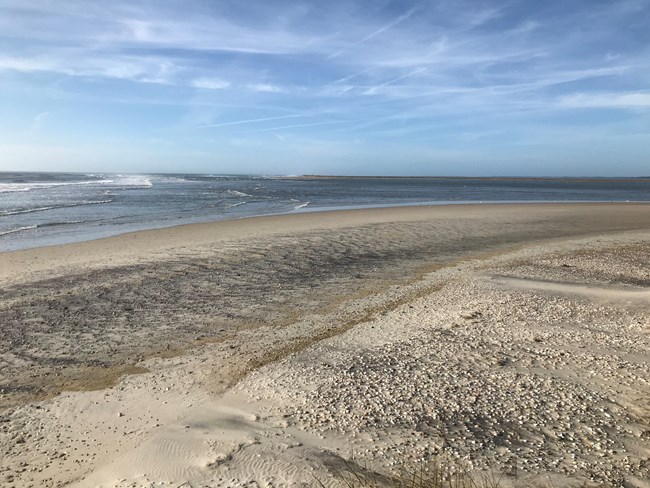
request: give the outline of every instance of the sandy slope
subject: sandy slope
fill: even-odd
[[[146,233],[151,245],[123,250],[129,236],[83,244],[86,251],[71,252],[66,246],[0,256],[17,267],[35,257],[49,261],[20,276],[5,272],[4,310],[27,320],[12,322],[25,339],[2,353],[9,381],[19,382],[38,372],[31,385],[54,393],[77,375],[81,389],[110,368],[145,367],[148,373],[124,377],[114,388],[64,393],[50,400],[24,403],[30,394],[7,396],[12,406],[2,415],[0,481],[8,486],[177,486],[188,480],[197,486],[310,486],[316,477],[328,485],[332,472],[350,457],[388,473],[396,464],[445,457],[475,468],[534,476],[597,480],[615,485],[646,486],[650,440],[648,303],[650,214],[646,206],[551,206],[439,209],[346,213],[320,223],[317,215],[298,224],[289,217],[235,234],[216,243],[215,227],[203,226]],[[117,322],[124,326],[112,331],[120,340],[105,350],[103,325]],[[103,299],[118,312],[113,319],[99,322],[108,309],[91,309]],[[88,358],[72,364],[46,357],[53,344],[60,349],[57,357]],[[115,251],[110,265],[97,252],[112,243]],[[162,293],[170,287],[175,294],[152,303],[150,290]],[[35,314],[54,330],[48,334],[34,325]],[[196,240],[179,248],[183,235],[197,231]],[[148,342],[171,346],[148,351],[140,345]]]

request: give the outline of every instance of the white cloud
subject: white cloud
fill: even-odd
[[[224,89],[230,86],[230,82],[226,81],[216,78],[199,78],[192,81],[191,85],[196,88],[209,89],[215,90]]]
[[[0,27],[6,47],[0,57],[0,70],[25,73],[6,77],[17,93],[38,89],[40,96],[64,97],[71,104],[88,99],[105,104],[107,89],[94,90],[96,83],[85,83],[80,87],[63,76],[60,86],[49,82],[52,78],[29,73],[48,73],[171,85],[162,91],[143,86],[116,90],[115,101],[153,111],[156,105],[174,105],[180,113],[176,128],[221,127],[228,130],[208,131],[210,136],[246,129],[261,133],[311,127],[306,133],[385,137],[388,141],[423,136],[436,124],[458,123],[461,138],[491,130],[494,124],[526,124],[528,113],[559,112],[578,107],[648,108],[650,95],[644,84],[647,72],[647,49],[622,42],[634,35],[619,27],[629,14],[622,12],[610,23],[609,9],[601,5],[590,8],[589,22],[581,23],[583,8],[568,9],[561,18],[549,16],[543,9],[525,16],[509,2],[482,2],[483,6],[500,5],[496,8],[470,8],[475,2],[452,1],[418,2],[417,10],[395,10],[354,0],[324,5],[304,1],[299,8],[253,0],[248,3],[171,0],[138,3],[116,0],[101,5],[83,0],[0,0]],[[337,122],[318,117],[326,114]]]
[[[152,38],[153,38],[151,29],[152,27],[151,23],[145,21],[133,19],[128,19],[120,21],[126,26],[128,32],[130,32],[134,40],[140,42],[151,42]]]
[[[75,76],[95,77],[119,79],[145,83],[170,84],[178,68],[172,61],[156,56],[110,56],[90,55],[78,49],[61,52],[51,52],[47,56],[23,57],[0,57],[0,70],[8,70],[28,73],[35,72],[49,72]]]
[[[650,108],[650,92],[646,93],[642,92],[633,92],[629,93],[601,93],[593,94],[581,93],[559,98],[559,104],[561,107],[574,108],[621,108],[625,109],[646,108]]]
[[[403,72],[426,67],[429,79],[418,76],[416,88],[424,95],[436,91],[426,88],[444,85],[465,88],[469,81],[479,81],[483,88],[507,91],[541,89],[568,72],[561,54],[571,48],[562,36],[529,39],[530,32],[543,37],[545,24],[536,20],[517,19],[509,29],[490,30],[483,28],[496,18],[507,19],[508,7],[472,9],[462,2],[425,3],[396,17],[387,17],[381,8],[366,16],[364,4],[352,2],[348,6],[285,8],[267,17],[271,8],[262,2],[247,10],[246,18],[237,17],[231,10],[216,5],[206,10],[201,4],[171,1],[151,4],[138,4],[117,0],[107,6],[83,8],[77,0],[72,0],[59,8],[58,4],[33,0],[6,0],[10,14],[0,17],[0,30],[16,47],[13,57],[0,57],[0,68],[25,72],[48,71],[74,76],[107,77],[147,83],[171,84],[216,90],[228,87],[242,92],[279,93],[292,91],[287,87],[302,84],[298,66],[283,65],[287,60],[278,54],[292,54],[291,63],[322,61],[322,68],[311,71],[304,95],[342,97],[368,93],[391,99],[413,95],[414,80],[407,80]],[[236,62],[218,66],[220,73],[227,69],[230,82],[212,76],[203,61],[217,60],[224,51],[232,53]],[[576,70],[578,79],[598,66],[585,60]],[[264,62],[265,71],[261,73],[257,63],[260,55],[274,57]],[[31,14],[11,16],[12,5]],[[272,79],[278,83],[246,83],[253,79]],[[616,71],[615,59],[610,59],[604,70]],[[287,72],[299,80],[286,80]],[[331,33],[331,25],[337,25],[337,33]],[[332,87],[337,79],[344,87]]]
[[[5,56],[0,57],[0,70],[10,70],[24,72],[51,71],[56,71],[57,69],[56,63],[49,59],[40,57],[32,58],[21,58]]]
[[[276,85],[263,83],[255,83],[246,85],[247,89],[251,91],[263,93],[281,93],[286,90]]]

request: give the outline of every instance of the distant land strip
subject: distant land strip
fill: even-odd
[[[499,176],[495,177],[475,176],[369,176],[355,175],[351,176],[337,175],[301,175],[297,176],[288,176],[287,179],[303,180],[316,179],[417,179],[440,180],[472,180],[495,181],[562,181],[585,182],[650,182],[650,176],[628,177],[617,178],[611,177],[511,177]]]

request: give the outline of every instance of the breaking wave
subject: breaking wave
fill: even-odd
[[[141,188],[146,187],[152,187],[153,185],[151,179],[145,176],[125,175],[116,175],[116,179],[110,182],[114,184],[114,185],[124,187],[137,187]]]
[[[145,176],[125,175],[115,175],[114,177],[101,179],[77,181],[32,182],[8,183],[4,183],[0,184],[0,193],[5,193],[24,192],[62,187],[71,186],[110,186],[140,188],[145,188],[152,187],[153,183],[150,178]]]
[[[33,183],[6,183],[0,184],[0,193],[24,192],[28,191],[53,188],[67,186],[94,185],[111,184],[113,180],[106,179],[104,180],[74,181],[63,182]]]

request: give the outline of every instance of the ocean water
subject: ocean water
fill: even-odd
[[[400,205],[509,202],[650,201],[650,179],[497,179],[437,178],[337,178],[333,179],[218,175],[144,175],[45,173],[14,173],[0,173],[0,251],[19,249],[86,240],[137,230],[165,227],[179,224],[240,218],[249,216],[347,208],[362,208]]]

